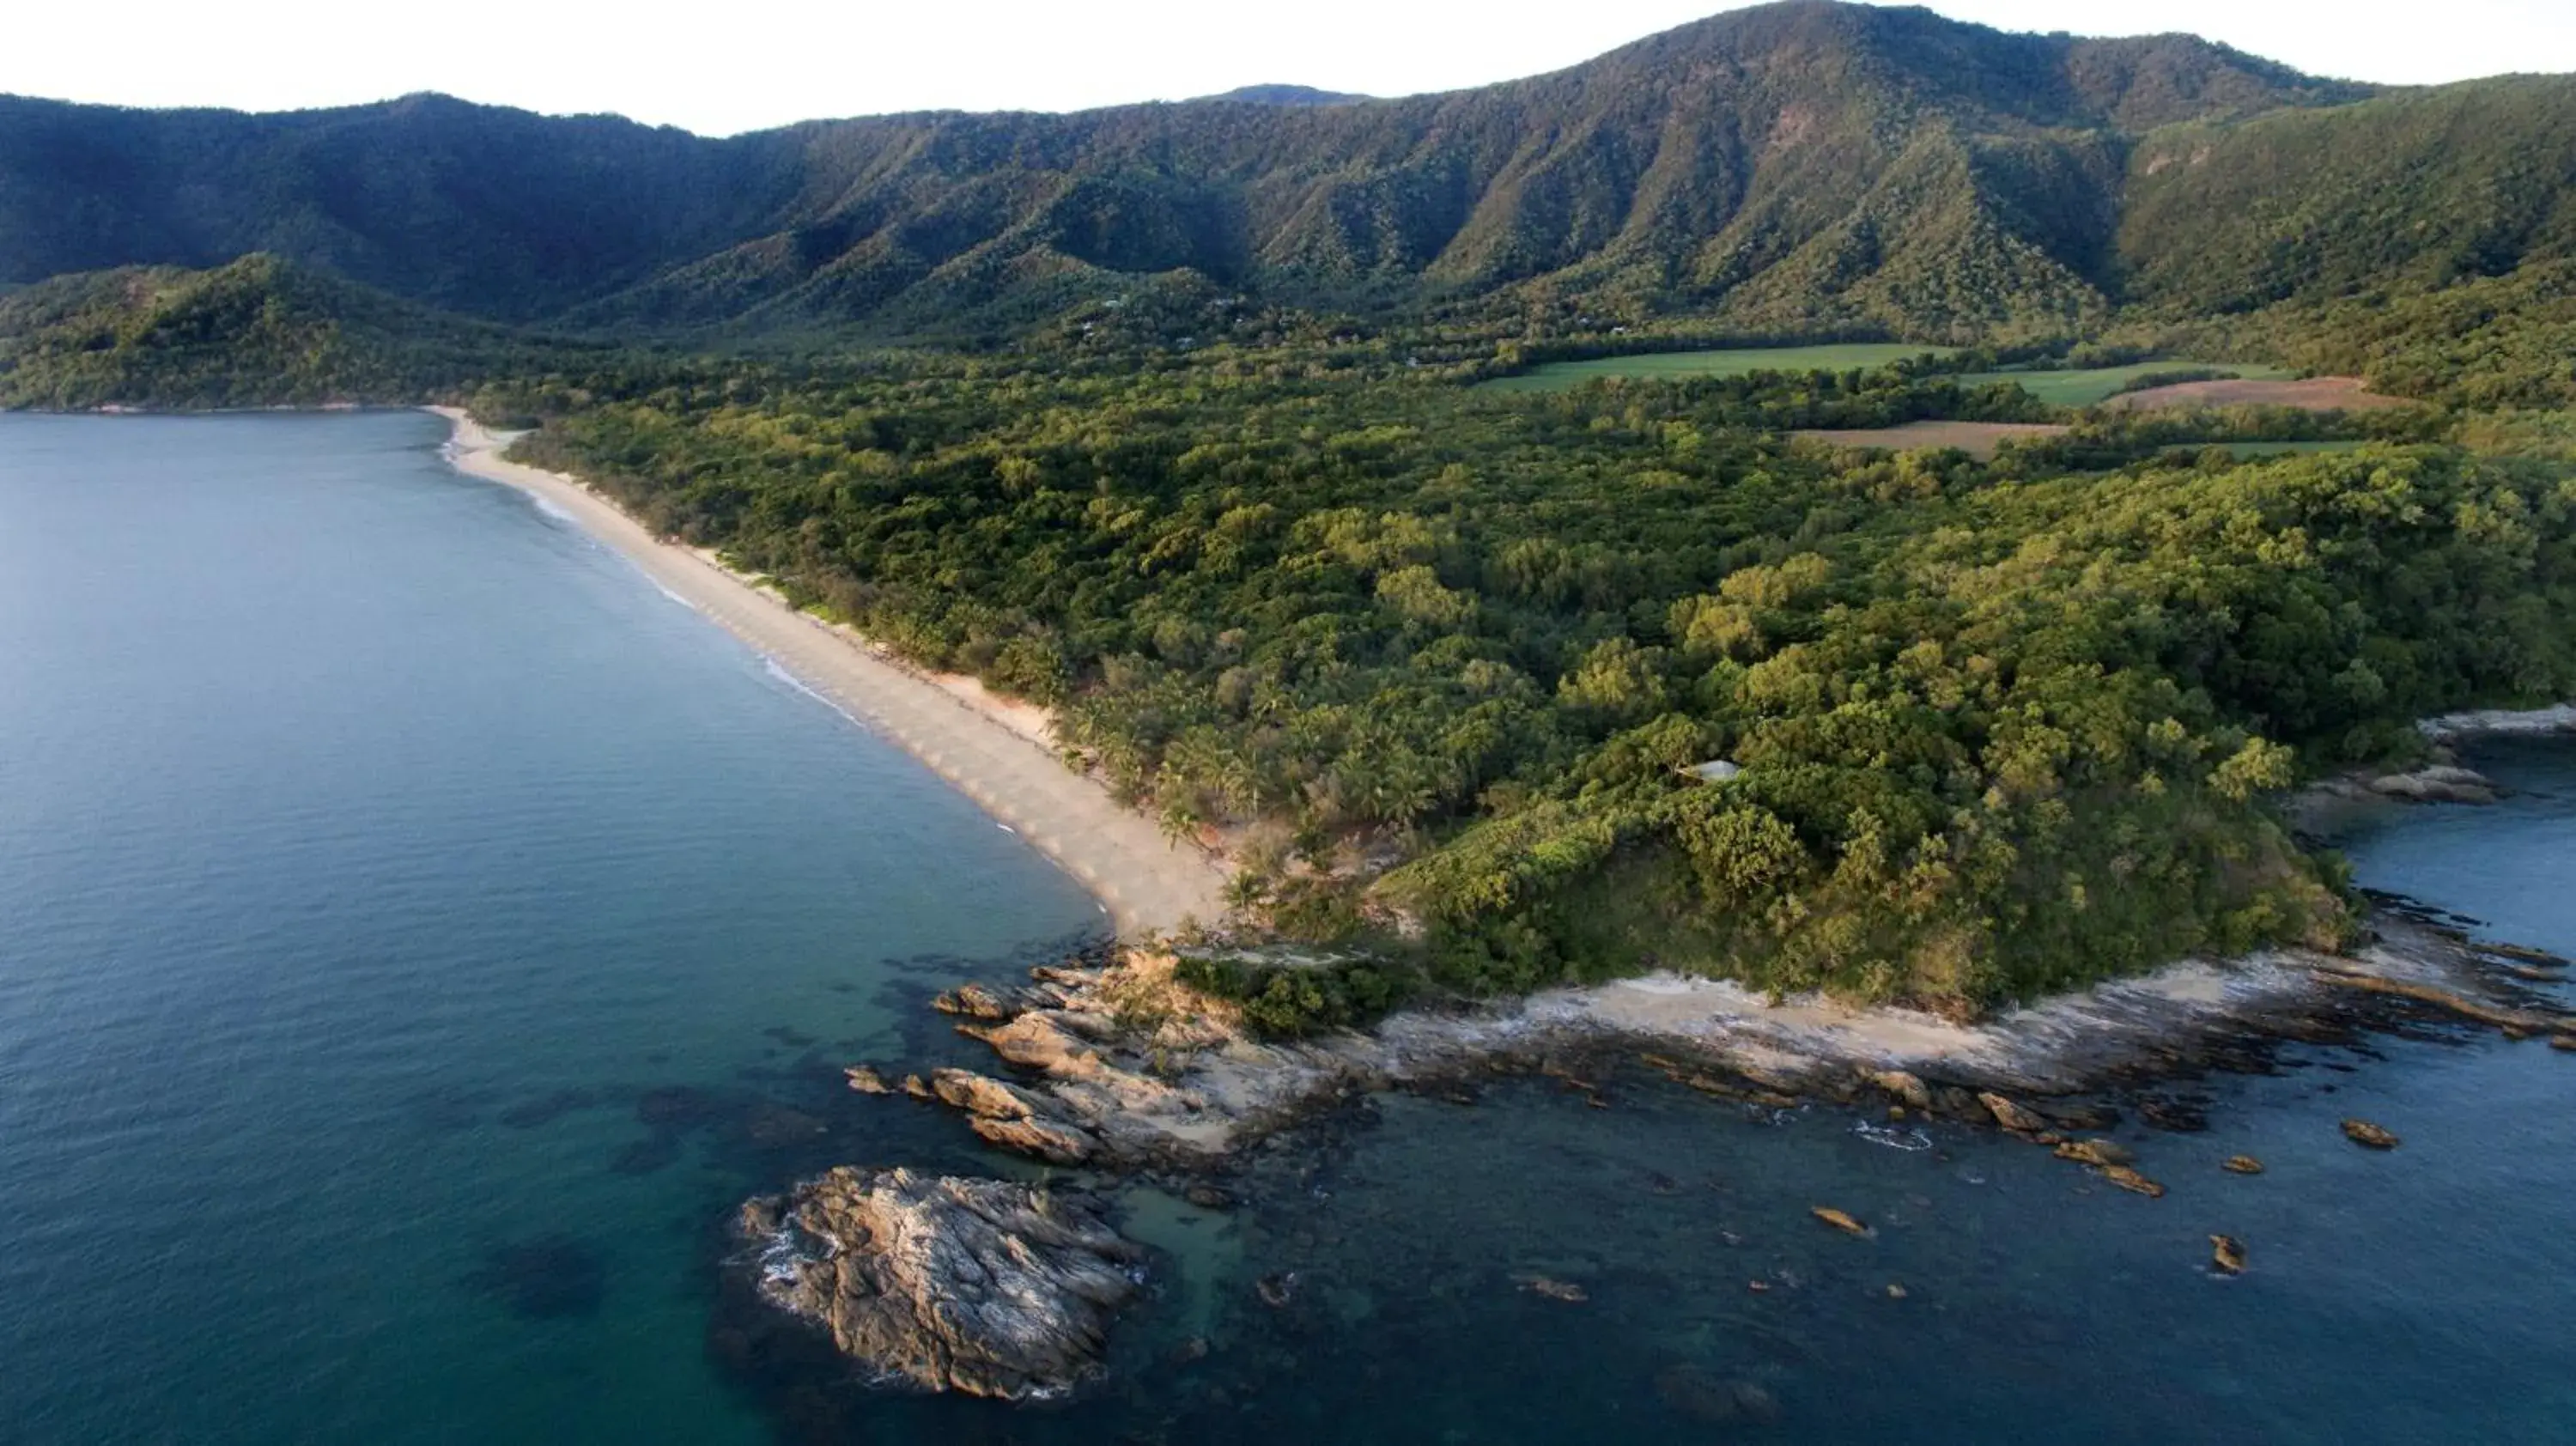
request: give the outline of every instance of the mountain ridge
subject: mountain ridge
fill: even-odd
[[[2232,136],[2249,129],[2332,150],[2348,130],[2383,148],[2389,133],[2446,104],[2431,95],[2321,79],[2187,35],[2112,39],[2006,33],[1916,10],[1792,0],[1695,21],[1543,76],[1433,95],[1291,104],[1217,97],[1058,114],[935,112],[816,121],[716,140],[612,117],[553,118],[426,95],[323,112],[143,112],[0,97],[0,285],[128,265],[214,266],[268,252],[418,303],[487,319],[618,334],[1007,334],[1164,278],[1285,306],[1558,331],[1686,316],[1744,332],[1885,334],[1951,342],[2084,333],[2131,304],[2260,304],[2267,241],[2235,240],[2218,275],[2194,261],[2185,216],[2201,194],[2308,186]],[[2399,265],[2439,278],[2467,251],[2481,276],[2562,247],[2563,226],[2513,217],[2471,177],[2425,203],[2468,203],[2471,230]],[[2486,86],[2511,98],[2500,129],[2575,155],[2576,84],[2544,80]],[[2175,126],[2205,129],[2227,176],[2131,165]],[[2316,287],[2347,285],[2356,268],[2318,261]]]
[[[1237,87],[1220,93],[1192,98],[1192,102],[1220,102],[1280,106],[1331,105],[1375,100],[1381,97],[1356,93],[1338,92],[1297,84],[1262,83]]]

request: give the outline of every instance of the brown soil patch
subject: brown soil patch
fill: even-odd
[[[2354,377],[2323,377],[2300,380],[2212,380],[2156,387],[2114,396],[2102,404],[2109,409],[2135,410],[2182,407],[2281,406],[2313,411],[2381,409],[2411,405],[2407,400],[2369,392],[2363,379]]]
[[[1931,448],[1955,448],[1985,460],[1994,456],[2001,442],[2009,438],[2061,435],[2070,429],[2062,425],[1994,423],[1954,421],[1918,421],[1890,428],[1838,430],[1800,430],[1793,435],[1843,447],[1904,451]]]

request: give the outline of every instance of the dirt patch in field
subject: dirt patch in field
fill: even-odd
[[[2321,377],[2301,380],[2221,380],[2192,382],[2146,389],[2111,397],[2101,405],[2111,409],[2134,410],[2185,407],[2277,406],[2316,411],[2383,409],[2411,405],[2407,400],[2369,392],[2363,379],[2352,377]]]
[[[2002,441],[2012,438],[2061,435],[2069,430],[2066,426],[2050,424],[2022,424],[1951,421],[1920,421],[1889,428],[1840,430],[1800,430],[1793,435],[1842,447],[1904,451],[1931,448],[1954,448],[1984,459],[1992,459]]]

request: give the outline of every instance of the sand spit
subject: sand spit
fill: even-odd
[[[1044,712],[988,695],[973,679],[927,676],[872,648],[858,634],[792,608],[775,591],[728,569],[710,554],[662,541],[609,501],[573,478],[504,459],[510,437],[481,427],[459,408],[434,408],[455,430],[447,454],[459,471],[528,492],[640,567],[652,580],[768,657],[837,708],[911,752],[990,814],[1060,864],[1098,898],[1123,934],[1169,931],[1192,919],[1212,923],[1223,917],[1223,869],[1198,848],[1168,842],[1150,819],[1117,803],[1099,783],[1069,770],[1052,749]]]

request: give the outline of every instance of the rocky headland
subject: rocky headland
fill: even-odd
[[[1495,1069],[1553,1072],[1581,1089],[1607,1055],[1633,1060],[1711,1096],[1777,1107],[1818,1100],[1882,1107],[2038,1134],[2094,1113],[2069,1099],[2219,1065],[2284,1041],[2336,1039],[2413,1020],[2440,1019],[2576,1040],[2576,1021],[2528,987],[2558,978],[2561,966],[2529,952],[2481,947],[2431,921],[2383,908],[2375,940],[2346,955],[2284,950],[2226,962],[2193,961],[1968,1023],[1899,1008],[1846,1006],[1820,997],[1767,998],[1726,982],[1662,974],[1483,1007],[1402,1012],[1371,1029],[1289,1041],[1255,1038],[1227,1006],[1179,983],[1171,953],[1133,948],[1098,966],[1039,968],[1026,986],[970,988],[942,998],[964,1033],[991,1046],[1004,1067],[997,1076],[947,1068],[908,1088],[959,1110],[982,1139],[1056,1165],[1163,1176],[1181,1184],[1224,1174],[1243,1149],[1350,1095],[1396,1087],[1435,1090]],[[862,1067],[853,1083],[901,1093]]]
[[[955,1110],[980,1139],[1051,1167],[1050,1180],[1148,1180],[1204,1206],[1228,1205],[1255,1159],[1359,1094],[1402,1088],[1469,1101],[1479,1080],[1497,1072],[1551,1074],[1601,1108],[1616,1107],[1608,1081],[1639,1066],[1720,1101],[1766,1110],[1823,1102],[1861,1108],[1894,1138],[1914,1123],[1945,1120],[1998,1130],[2046,1149],[2123,1191],[2162,1197],[2127,1148],[2096,1136],[2131,1105],[2155,1128],[2197,1130],[2193,1107],[2153,1095],[2162,1085],[2215,1068],[2258,1067],[2284,1042],[2348,1042],[2370,1032],[2466,1024],[2576,1050],[2576,1018],[2531,987],[2564,979],[2565,962],[2534,951],[2485,945],[2391,901],[2378,911],[2376,939],[2346,955],[2287,950],[2228,962],[2189,962],[1969,1023],[1896,1008],[1857,1008],[1814,997],[1771,1000],[1723,982],[1663,974],[1481,1007],[1400,1012],[1370,1030],[1270,1041],[1250,1033],[1230,1006],[1180,982],[1173,952],[1139,946],[1083,963],[1035,968],[1026,984],[964,986],[936,1002],[997,1059],[991,1073],[953,1067],[893,1079],[866,1064],[848,1069],[853,1089]],[[1116,1314],[1144,1291],[1149,1253],[1121,1238],[1101,1197],[1073,1188],[844,1169],[744,1208],[743,1227],[765,1299],[826,1329],[839,1351],[889,1381],[1021,1400],[1062,1394],[1093,1374]]]
[[[1476,1081],[1495,1072],[1547,1073],[1606,1109],[1615,1103],[1603,1081],[1639,1066],[1714,1098],[1762,1109],[1828,1102],[1861,1108],[1893,1129],[1936,1118],[1992,1128],[2039,1145],[2125,1191],[2163,1196],[2126,1148],[2087,1134],[2117,1120],[2115,1101],[2213,1068],[2258,1067],[2284,1042],[2348,1042],[2372,1031],[2467,1025],[2576,1050],[2576,1017],[2534,987],[2565,981],[2566,962],[2534,951],[2474,942],[2440,914],[2380,898],[2367,941],[2345,953],[2278,949],[2234,960],[2191,960],[1969,1022],[1902,1008],[1852,1006],[1819,996],[1771,998],[1724,981],[1663,973],[1499,1003],[1405,1010],[1370,1027],[1294,1039],[1261,1038],[1231,1004],[1188,986],[1175,949],[1132,945],[1033,970],[1025,981],[966,984],[933,1001],[996,1057],[990,1070],[947,1067],[909,1076],[851,1065],[852,1089],[952,1108],[981,1140],[1082,1180],[1147,1179],[1198,1202],[1223,1205],[1255,1151],[1359,1095],[1398,1088],[1471,1099]],[[1146,1253],[1121,1239],[1095,1197],[1025,1185],[843,1170],[745,1209],[765,1298],[828,1329],[838,1349],[893,1380],[1020,1399],[1069,1389],[1092,1368],[1115,1313],[1138,1293]],[[2485,802],[2493,787],[2451,761],[2415,773],[2422,785],[2367,786],[2373,798]],[[2160,1128],[2196,1129],[2189,1106],[2165,1111],[2149,1099],[2140,1112]],[[2477,730],[2451,719],[2443,743]],[[2514,721],[2485,731],[2543,731]],[[2259,1173],[2250,1157],[2226,1168]]]
[[[1012,1182],[842,1167],[780,1196],[747,1201],[739,1217],[765,1300],[828,1331],[837,1349],[890,1382],[1017,1401],[1063,1395],[1094,1371],[1115,1313],[1141,1290],[1141,1252],[1107,1223],[1103,1202],[1083,1192]]]

